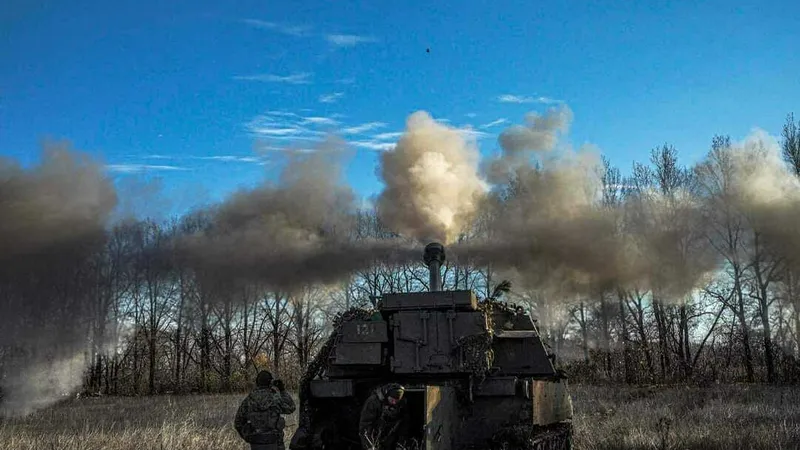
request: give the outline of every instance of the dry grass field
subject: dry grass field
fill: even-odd
[[[651,449],[667,450],[800,449],[800,387],[734,386],[715,386],[703,389],[694,387],[661,389],[655,388],[621,388],[578,386],[572,387],[575,411],[575,447],[579,450],[618,450]]]
[[[583,386],[572,386],[575,408],[576,450],[649,449],[692,450],[701,449],[800,449],[800,387],[782,388],[759,386],[717,386],[709,388],[624,388]],[[0,449],[88,450],[93,449],[123,450],[144,449],[243,450],[248,448],[237,436],[231,424],[240,396],[202,396],[137,398],[93,398],[67,401],[24,419],[0,420]],[[287,441],[296,418],[288,418]]]

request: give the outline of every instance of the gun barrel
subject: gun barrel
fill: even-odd
[[[429,270],[429,290],[433,292],[442,290],[441,267],[445,260],[445,254],[444,245],[434,242],[429,244],[425,247],[424,256],[424,261]]]

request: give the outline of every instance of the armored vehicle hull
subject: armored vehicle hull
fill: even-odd
[[[571,449],[572,407],[565,376],[556,370],[533,321],[523,310],[503,302],[489,301],[478,302],[473,291],[441,291],[440,266],[444,259],[444,247],[434,242],[426,247],[425,260],[431,275],[431,292],[383,295],[375,310],[353,309],[337,316],[332,333],[309,367],[301,382],[299,423],[290,445],[290,450],[332,449],[362,449],[358,423],[361,409],[368,396],[385,383],[395,382],[405,385],[411,424],[406,448],[433,450],[500,449]]]

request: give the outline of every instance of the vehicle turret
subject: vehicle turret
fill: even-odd
[[[441,271],[446,259],[444,246],[434,242],[425,247],[423,258],[429,272],[429,292],[386,293],[380,297],[375,309],[350,309],[336,318],[333,331],[310,365],[301,382],[299,423],[289,449],[300,450],[325,448],[360,449],[357,426],[360,408],[367,396],[379,386],[389,382],[398,382],[405,386],[413,417],[412,432],[420,450],[447,450],[484,448],[505,443],[506,448],[538,448],[536,442],[547,442],[550,448],[570,448],[572,407],[565,376],[555,368],[553,355],[548,354],[534,321],[523,309],[506,303],[487,299],[480,301],[472,290],[443,290]]]

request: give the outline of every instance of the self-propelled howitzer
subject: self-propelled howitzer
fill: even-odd
[[[571,449],[572,409],[566,377],[554,367],[554,355],[549,354],[531,317],[520,308],[493,300],[478,301],[474,292],[467,290],[443,291],[440,270],[445,260],[445,250],[441,244],[432,243],[425,247],[424,260],[430,272],[430,292],[389,294],[381,296],[374,310],[352,309],[337,317],[333,332],[313,361],[301,381],[299,422],[289,450],[361,449],[357,422],[365,399],[378,387],[390,381],[405,385],[411,420],[412,447],[425,450],[504,449]]]

